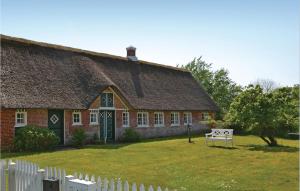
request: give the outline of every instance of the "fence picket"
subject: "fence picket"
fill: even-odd
[[[110,184],[110,189],[108,190],[113,191],[114,191],[114,181],[115,180],[111,179]]]
[[[148,191],[154,191],[153,187],[152,186],[151,184],[148,189]]]
[[[125,181],[124,186],[124,191],[129,191],[129,186],[128,181]]]
[[[30,162],[20,160],[16,160],[14,164],[12,160],[8,160],[8,165],[6,160],[0,160],[0,181],[1,185],[0,187],[1,191],[6,189],[6,175],[5,171],[8,166],[8,175],[9,191],[42,191],[42,180],[47,179],[54,178],[59,180],[59,191],[68,191],[68,185],[72,185],[74,190],[81,190],[83,185],[88,186],[89,191],[140,191],[155,191],[154,187],[151,184],[148,188],[144,184],[140,184],[139,188],[135,182],[130,186],[127,180],[123,182],[120,178],[116,179],[112,179],[108,180],[107,178],[101,179],[101,177],[97,177],[97,181],[94,175],[89,176],[88,174],[79,173],[75,172],[74,176],[70,175],[66,176],[66,170],[54,167],[46,167],[45,170],[39,168],[37,164]],[[159,185],[156,190],[158,191],[162,191],[162,189]],[[168,187],[163,190],[168,191]],[[78,180],[69,181],[73,179],[77,179]]]
[[[117,185],[117,191],[122,191],[122,183],[120,178],[118,178]]]
[[[141,184],[140,187],[140,191],[145,191],[145,188],[143,184]]]
[[[132,187],[132,191],[137,191],[137,188],[136,183],[133,183]]]
[[[101,177],[98,177],[97,182],[97,191],[102,191],[102,184]]]

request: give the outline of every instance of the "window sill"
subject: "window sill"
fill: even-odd
[[[162,125],[154,125],[154,127],[158,128],[162,128],[166,126]]]
[[[137,126],[137,128],[148,128],[150,126]]]
[[[88,125],[93,126],[98,125],[98,123],[91,123]]]
[[[170,126],[172,127],[180,127],[180,124],[174,124],[172,125]]]
[[[73,122],[72,126],[82,126],[82,123],[76,123],[74,124]]]
[[[27,125],[28,124],[18,124],[13,127],[23,127]]]
[[[128,126],[122,126],[122,128],[129,128],[129,124]]]

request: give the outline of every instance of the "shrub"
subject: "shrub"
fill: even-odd
[[[37,151],[53,149],[59,142],[59,137],[55,135],[55,133],[49,129],[32,125],[28,125],[17,130],[16,135],[14,139],[14,150],[19,151]]]
[[[77,130],[76,128],[72,135],[72,145],[76,147],[80,147],[84,145],[86,139],[86,135],[84,129],[82,128],[78,128]]]
[[[142,139],[141,138],[140,134],[133,129],[131,128],[126,128],[122,138],[123,143],[124,142],[138,142]]]
[[[100,144],[101,142],[97,133],[94,133],[91,143],[94,144]]]

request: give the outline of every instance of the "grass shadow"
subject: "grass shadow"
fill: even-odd
[[[213,146],[208,146],[212,148],[226,149],[231,150],[235,150],[239,148],[236,147],[234,147],[228,146],[229,147],[225,146],[221,146],[211,145]]]
[[[297,147],[286,146],[280,145],[275,147],[271,147],[266,145],[258,145],[251,144],[247,145],[237,145],[239,146],[249,148],[247,149],[251,151],[255,151],[272,152],[298,152],[299,150],[299,148]]]

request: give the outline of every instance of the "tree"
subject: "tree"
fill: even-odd
[[[258,85],[266,92],[270,92],[277,88],[278,86],[273,80],[267,79],[258,79],[252,84],[254,85]]]
[[[294,101],[298,99],[297,95],[294,89],[288,88],[280,88],[275,90],[271,92],[264,92],[262,88],[258,85],[254,86],[250,85],[241,93],[237,96],[231,104],[229,111],[224,119],[232,124],[241,126],[242,128],[246,129],[259,136],[263,140],[270,146],[276,146],[278,145],[275,137],[279,136],[280,134],[285,133],[295,127],[298,116],[297,107],[295,104],[300,104]]]
[[[223,68],[219,70],[213,71],[212,68],[212,64],[207,63],[201,59],[203,58],[202,57],[194,58],[192,61],[185,65],[180,66],[190,71],[197,82],[201,85],[217,104],[220,108],[220,110],[217,114],[217,119],[221,119],[226,112],[228,111],[230,104],[234,98],[238,95],[242,88],[239,86],[229,78],[229,72]]]

